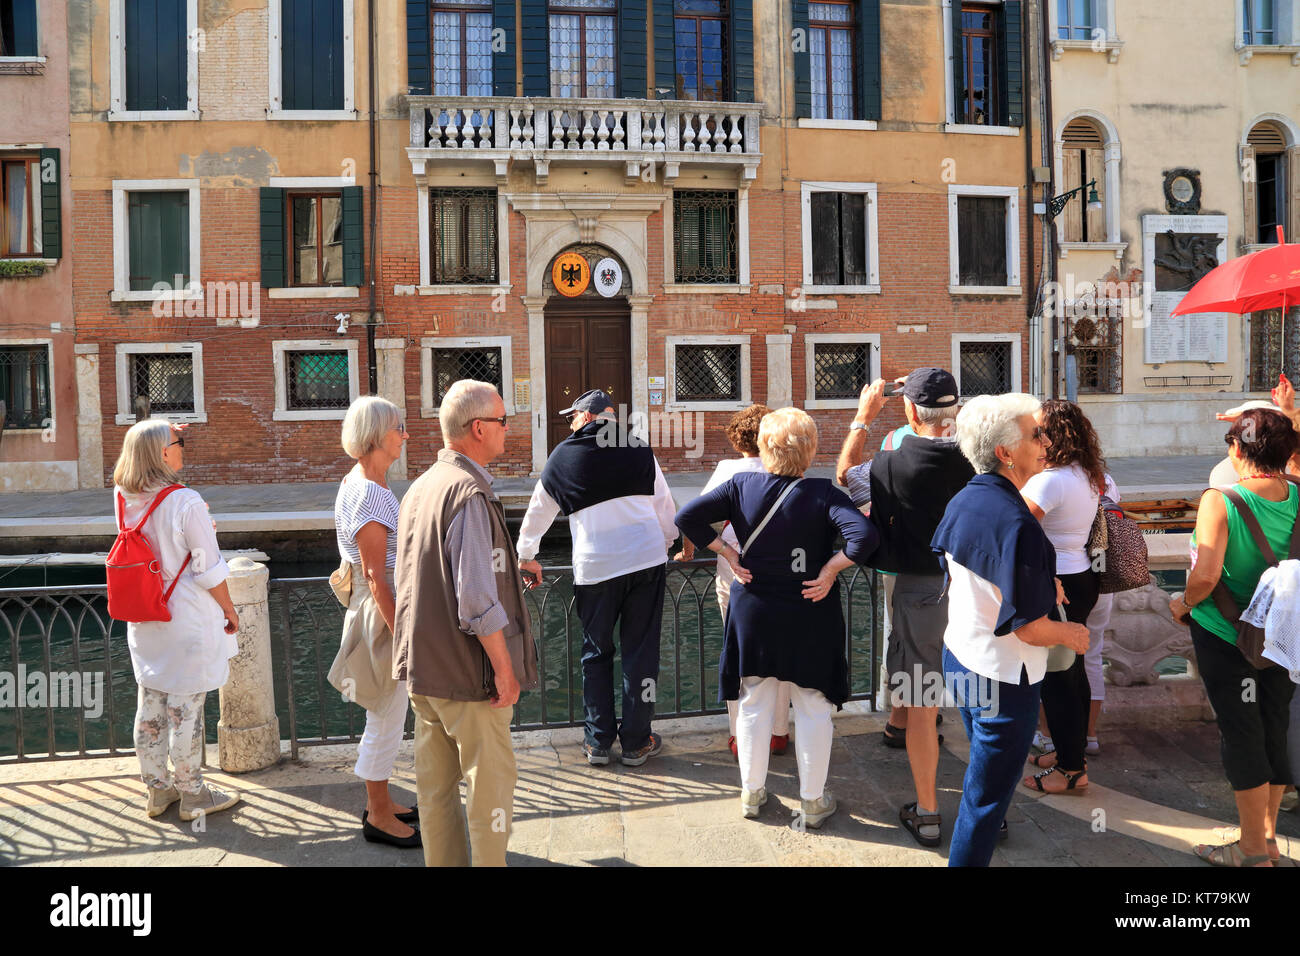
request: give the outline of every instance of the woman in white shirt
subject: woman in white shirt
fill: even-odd
[[[407,848],[421,847],[417,811],[394,802],[388,784],[403,734],[409,702],[406,681],[392,678],[392,635],[395,617],[394,576],[399,502],[387,485],[387,469],[400,458],[407,435],[399,408],[383,398],[368,396],[357,399],[349,408],[342,426],[342,448],[358,463],[341,481],[335,504],[336,539],[344,566],[339,569],[345,580],[350,576],[350,598],[339,651],[327,679],[349,699],[366,709],[366,722],[354,771],[365,783],[367,799],[361,819],[365,840]]]
[[[1099,496],[1105,489],[1104,462],[1095,430],[1078,405],[1062,399],[1046,400],[1035,417],[1051,444],[1047,452],[1047,467],[1027,482],[1021,492],[1032,514],[1039,519],[1056,553],[1056,573],[1065,591],[1064,609],[1067,620],[1085,625],[1099,597],[1099,576],[1086,549],[1092,526],[1098,515]],[[1031,759],[1042,772],[1024,779],[1024,787],[1043,793],[1082,792],[1088,786],[1085,751],[1091,696],[1084,655],[1079,654],[1066,670],[1048,671],[1042,687],[1042,706],[1054,750]]]
[[[161,567],[164,592],[175,584],[167,605],[171,620],[127,624],[127,638],[135,677],[139,687],[134,737],[142,778],[148,789],[146,812],[156,818],[179,799],[181,820],[226,810],[241,799],[235,791],[226,793],[205,784],[200,769],[204,744],[200,725],[206,692],[222,687],[229,676],[228,659],[238,654],[238,618],[226,581],[230,570],[222,558],[207,507],[198,493],[181,485],[164,496],[140,530]],[[118,530],[139,525],[162,490],[178,485],[184,462],[184,439],[180,430],[161,418],[138,422],[127,431],[113,474]]]
[[[772,410],[765,405],[755,404],[732,416],[726,427],[726,436],[741,458],[727,459],[719,462],[700,495],[706,494],[740,473],[749,472],[761,473],[765,470],[756,444],[761,419]],[[770,750],[773,755],[784,755],[789,742],[788,725],[790,694],[787,684],[781,684],[777,692]],[[725,623],[731,588],[736,576],[726,559],[718,555],[715,578],[715,590],[721,616]],[[736,724],[739,701],[728,700],[729,736],[728,747],[737,759]],[[677,562],[688,562],[694,559],[695,549],[689,538],[683,536],[683,549],[674,557]],[[723,543],[739,551],[740,545],[732,526],[728,524],[719,532]]]

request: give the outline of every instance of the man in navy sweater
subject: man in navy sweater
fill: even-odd
[[[535,584],[541,581],[541,566],[535,559],[542,538],[558,514],[568,515],[572,537],[575,605],[583,626],[584,753],[591,765],[608,765],[615,737],[621,741],[621,762],[636,767],[661,750],[662,738],[651,731],[660,659],[659,647],[667,555],[676,540],[675,505],[651,448],[632,433],[618,428],[611,399],[604,391],[590,390],[559,414],[571,417],[572,435],[554,448],[533,493],[516,542],[520,568]],[[613,631],[619,625],[623,673],[622,722],[615,721],[613,677],[614,650]]]

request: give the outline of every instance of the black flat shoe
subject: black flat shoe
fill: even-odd
[[[417,808],[403,813],[394,815],[394,818],[401,822],[411,825],[419,824],[419,813]],[[368,811],[364,809],[360,819],[365,823],[368,817]]]
[[[418,828],[414,829],[413,833],[406,837],[398,837],[381,830],[370,824],[367,820],[363,820],[363,835],[366,841],[386,844],[401,848],[416,848],[422,846],[421,834]]]

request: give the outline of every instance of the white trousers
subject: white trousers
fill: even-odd
[[[718,556],[715,578],[715,589],[721,615],[724,622],[729,604],[730,588],[735,579],[734,573],[725,558]],[[787,687],[782,684],[776,701],[772,735],[783,736],[788,735],[790,696]],[[727,700],[730,737],[736,737],[738,702]]]
[[[770,758],[770,740],[780,689],[786,688],[794,708],[796,733],[794,742],[799,773],[801,800],[815,800],[822,796],[827,778],[833,733],[832,714],[835,708],[820,691],[804,688],[772,678],[742,677],[736,732],[742,786],[746,791],[756,791],[764,787]]]
[[[1090,636],[1089,648],[1085,656],[1085,671],[1089,682],[1092,700],[1100,701],[1105,699],[1105,689],[1103,671],[1104,632],[1109,623],[1115,594],[1100,594],[1098,599],[1086,622]]]
[[[354,771],[357,776],[368,781],[384,781],[391,777],[397,752],[401,742],[409,701],[406,681],[398,680],[393,695],[383,709],[378,711],[366,710],[366,726],[358,746],[358,756]]]

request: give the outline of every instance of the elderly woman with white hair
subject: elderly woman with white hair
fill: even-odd
[[[348,599],[340,649],[328,676],[331,684],[366,710],[366,722],[354,771],[365,783],[367,799],[361,822],[365,840],[403,847],[421,846],[419,830],[411,825],[419,818],[416,811],[394,802],[388,784],[403,734],[408,704],[406,682],[392,679],[392,659],[395,601],[392,577],[396,562],[399,502],[387,483],[387,469],[400,458],[407,436],[399,408],[383,398],[368,396],[357,399],[348,409],[342,428],[342,447],[357,463],[341,482],[335,504],[336,539],[343,564],[331,579],[340,600]]]
[[[838,809],[834,797],[825,789],[833,732],[831,713],[850,697],[844,623],[837,578],[839,572],[872,557],[879,535],[850,499],[827,478],[804,478],[817,450],[817,429],[811,417],[800,409],[783,408],[762,417],[756,443],[765,472],[741,472],[683,507],[676,517],[676,524],[697,547],[706,547],[725,558],[737,578],[731,589],[720,669],[721,697],[739,701],[736,735],[742,787],[742,816],[755,819],[767,799],[766,784],[772,728],[783,684],[794,707],[801,803],[795,814],[805,827],[817,828]],[[739,553],[710,527],[725,520],[732,524],[741,547]],[[834,550],[840,536],[846,541],[843,550]]]
[[[237,632],[239,621],[226,581],[229,570],[221,555],[211,517],[201,495],[178,482],[184,463],[184,438],[180,430],[161,418],[137,422],[127,431],[113,474],[117,530],[139,529],[159,564],[170,620],[127,623],[127,642],[139,690],[134,737],[142,778],[148,789],[146,811],[150,817],[160,816],[178,799],[183,821],[227,809],[239,802],[239,795],[206,785],[200,769],[204,744],[200,725],[206,693],[224,685],[229,675],[229,659],[238,653]]]
[[[970,743],[970,756],[949,853],[949,866],[988,866],[1035,730],[1049,647],[1062,644],[1083,655],[1089,646],[1089,634],[1085,624],[1057,621],[1048,617],[1064,596],[1055,577],[1055,550],[1019,492],[1031,477],[1044,469],[1048,440],[1034,417],[1041,403],[1029,394],[973,397],[955,418],[959,446],[977,474],[950,502],[931,542],[949,577],[949,610],[943,663],[947,685],[957,700]]]

